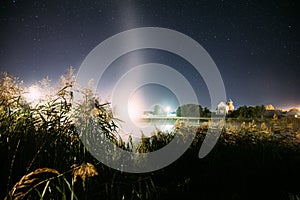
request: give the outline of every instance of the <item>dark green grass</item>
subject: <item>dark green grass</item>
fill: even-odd
[[[92,157],[79,139],[81,134],[93,135],[92,139],[100,138],[104,135],[117,145],[130,151],[134,151],[130,145],[124,143],[115,134],[117,128],[108,104],[97,104],[93,118],[86,117],[94,107],[96,97],[87,90],[81,92],[86,99],[73,110],[71,78],[66,78],[55,98],[41,106],[31,107],[21,98],[22,88],[17,80],[8,76],[4,76],[1,82],[0,117],[0,199],[8,197],[14,186],[24,176],[29,174],[37,169],[48,168],[57,170],[60,174],[52,174],[37,173],[33,182],[28,182],[27,186],[16,188],[23,194],[23,199],[187,199],[300,199],[300,188],[298,184],[300,177],[300,153],[299,142],[296,134],[300,127],[299,119],[267,119],[257,122],[250,120],[246,121],[228,120],[221,136],[217,144],[207,157],[199,159],[198,154],[201,144],[207,132],[207,126],[204,125],[198,128],[184,127],[188,130],[197,132],[194,142],[191,146],[177,161],[162,169],[154,172],[142,174],[131,174],[122,172],[109,168]],[[172,134],[159,133],[158,135],[149,139],[143,139],[135,150],[139,152],[153,151],[162,147],[172,140]],[[75,183],[74,174],[74,164],[78,164],[76,169],[90,162],[96,169],[98,175],[93,176],[88,172],[86,179],[80,174]],[[81,129],[75,129],[72,112],[77,112],[78,120],[87,125]],[[262,122],[268,127],[262,129]],[[95,129],[89,127],[100,127]]]

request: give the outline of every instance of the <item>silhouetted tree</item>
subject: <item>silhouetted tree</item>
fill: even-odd
[[[256,118],[260,118],[264,115],[265,111],[265,107],[264,105],[256,106],[244,106],[246,105],[239,107],[238,109],[233,111],[228,117],[237,118],[247,118],[251,119]]]
[[[154,115],[163,115],[164,113],[164,112],[163,108],[159,105],[155,105],[154,108]]]
[[[211,111],[206,107],[202,109],[202,111],[201,116],[204,117],[211,117]]]
[[[176,115],[179,117],[209,117],[211,116],[211,112],[210,111],[207,107],[203,108],[199,105],[195,104],[184,104],[186,105],[179,106],[176,111]]]

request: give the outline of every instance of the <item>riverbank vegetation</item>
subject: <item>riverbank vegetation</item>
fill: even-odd
[[[184,126],[187,132],[196,132],[195,138],[191,146],[180,158],[170,165],[160,170],[154,172],[141,174],[131,174],[115,170],[106,166],[94,158],[85,147],[82,142],[82,137],[96,140],[103,137],[109,138],[111,142],[120,147],[129,151],[146,152],[157,150],[170,142],[174,133],[163,133],[158,130],[152,138],[143,138],[135,149],[131,142],[126,143],[117,135],[118,125],[118,120],[113,117],[109,102],[102,102],[91,90],[84,88],[74,88],[75,82],[74,75],[72,71],[62,76],[58,85],[54,87],[49,81],[45,80],[37,84],[41,91],[50,91],[41,98],[37,98],[33,96],[20,80],[3,72],[0,83],[0,159],[1,163],[0,178],[0,198],[13,199],[139,199],[172,199],[177,198],[196,199],[300,199],[300,189],[297,183],[300,179],[300,120],[296,118],[280,118],[276,117],[265,119],[257,116],[226,119],[222,132],[217,144],[207,157],[199,159],[197,155],[211,122],[205,122],[198,127],[190,127],[186,124],[178,122],[174,126]],[[74,92],[79,92],[83,97],[81,102],[73,102]],[[85,124],[77,129],[75,123]]]

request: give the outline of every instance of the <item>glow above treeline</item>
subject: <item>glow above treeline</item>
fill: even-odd
[[[43,95],[42,91],[40,87],[36,85],[34,85],[30,86],[27,90],[27,91],[24,96],[25,96],[25,99],[30,103],[35,103],[39,101],[42,97]]]

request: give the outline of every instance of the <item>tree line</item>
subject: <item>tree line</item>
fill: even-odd
[[[245,105],[240,107],[239,108],[228,113],[227,116],[229,118],[248,118],[250,119],[261,118],[265,115],[266,109],[264,105],[251,106],[247,106]],[[201,105],[193,104],[186,104],[178,107],[176,111],[176,116],[181,117],[183,116],[188,117],[211,117],[212,113],[207,107],[202,107]]]

